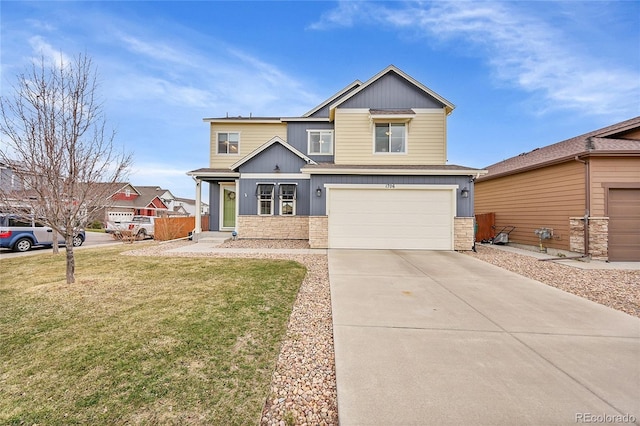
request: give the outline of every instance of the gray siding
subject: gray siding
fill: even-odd
[[[327,162],[334,163],[334,155],[310,155],[308,152],[308,136],[307,131],[308,129],[317,130],[326,130],[324,129],[333,130],[334,128],[334,123],[314,122],[289,122],[287,126],[287,142],[297,149],[317,162]]]
[[[311,216],[321,216],[326,214],[326,191],[323,184],[429,184],[458,185],[459,189],[457,192],[457,208],[456,215],[459,217],[469,217],[473,216],[473,184],[467,176],[376,176],[354,175],[317,175],[312,177],[310,185],[313,196],[311,199]],[[466,186],[470,192],[469,198],[462,198],[459,191]],[[322,188],[322,197],[315,196],[316,187]]]
[[[219,217],[220,207],[220,187],[218,182],[210,182],[209,187],[209,217],[209,229],[212,231],[218,231],[219,229],[220,215]]]
[[[238,196],[239,198],[239,215],[257,215],[258,205],[256,193],[258,183],[268,183],[275,184],[274,195],[275,206],[274,207],[274,215],[280,215],[279,207],[278,186],[281,184],[289,184],[293,183],[297,184],[296,207],[296,216],[309,216],[310,192],[309,179],[302,179],[298,180],[290,179],[278,179],[267,178],[263,179],[242,179],[239,184]]]
[[[432,96],[430,96],[395,73],[390,72],[350,99],[341,104],[339,108],[357,108],[388,109],[397,108],[401,109],[410,108],[441,108],[445,106]]]
[[[357,86],[352,88],[348,91],[344,93],[339,97],[333,100],[310,116],[310,117],[317,118],[328,118],[329,116],[329,107],[355,90],[359,87],[359,85]]]
[[[300,173],[300,169],[307,164],[304,160],[289,150],[278,143],[276,143],[265,150],[255,157],[243,164],[238,170],[242,173],[274,173],[277,164],[281,173]]]
[[[0,166],[0,190],[7,191],[7,192],[12,191],[22,190],[22,184],[21,177],[15,174],[11,168],[5,167]]]

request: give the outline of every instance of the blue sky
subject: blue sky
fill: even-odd
[[[231,115],[300,116],[356,79],[365,81],[392,63],[457,106],[448,119],[448,163],[480,168],[521,153],[640,115],[640,1],[542,2],[416,2],[320,1],[289,2],[124,1],[20,2],[4,0],[1,4],[1,94],[8,94],[15,75],[25,70],[34,58],[68,56],[87,52],[97,66],[108,124],[117,130],[116,143],[134,153],[135,163],[129,180],[135,185],[158,185],[171,190],[177,196],[195,198],[195,188],[186,171],[208,166],[208,128],[201,118]]]

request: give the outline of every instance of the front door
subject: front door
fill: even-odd
[[[221,198],[220,207],[221,205],[220,220],[220,230],[234,230],[236,223],[236,189],[235,184],[220,184],[221,189],[220,194]]]

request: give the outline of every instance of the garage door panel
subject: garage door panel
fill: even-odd
[[[377,189],[331,189],[329,196],[329,244],[330,248],[425,249],[448,250],[452,249],[453,205],[453,190]]]
[[[614,261],[640,261],[640,189],[623,189],[611,188],[608,194],[609,238],[608,244],[609,248],[609,260]]]

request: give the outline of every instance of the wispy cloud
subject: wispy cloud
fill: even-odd
[[[34,36],[29,38],[29,45],[31,46],[33,54],[32,61],[37,64],[41,62],[42,58],[44,61],[54,65],[63,65],[70,63],[70,57],[61,50],[56,50],[46,39],[40,36]]]
[[[308,28],[314,30],[325,30],[340,27],[351,27],[355,21],[362,20],[369,8],[364,2],[352,1],[339,1],[338,5],[336,8],[322,14],[320,20],[309,25]]]
[[[318,99],[303,88],[307,86],[295,76],[288,74],[278,67],[250,54],[235,46],[198,34],[197,39],[207,40],[206,47],[200,49],[192,44],[181,43],[179,29],[171,33],[171,37],[152,32],[141,34],[125,24],[120,26],[116,36],[119,43],[129,54],[132,62],[144,63],[144,69],[122,63],[118,64],[119,70],[113,74],[118,83],[113,95],[126,99],[156,99],[162,103],[204,109],[215,114],[247,114],[252,111],[259,114],[298,114]],[[289,106],[283,111],[282,105]]]
[[[630,111],[637,111],[640,83],[636,70],[623,63],[614,64],[604,63],[579,40],[575,40],[561,28],[553,26],[545,21],[544,17],[519,8],[517,3],[460,2],[398,3],[388,6],[377,3],[359,2],[340,2],[336,9],[325,14],[309,28],[318,30],[368,24],[383,25],[388,28],[411,33],[430,41],[439,40],[443,49],[456,49],[463,52],[456,43],[462,41],[467,47],[463,54],[481,55],[490,66],[497,81],[513,86],[530,93],[536,98],[538,112],[542,113],[558,109],[569,109],[592,115],[628,116]]]

